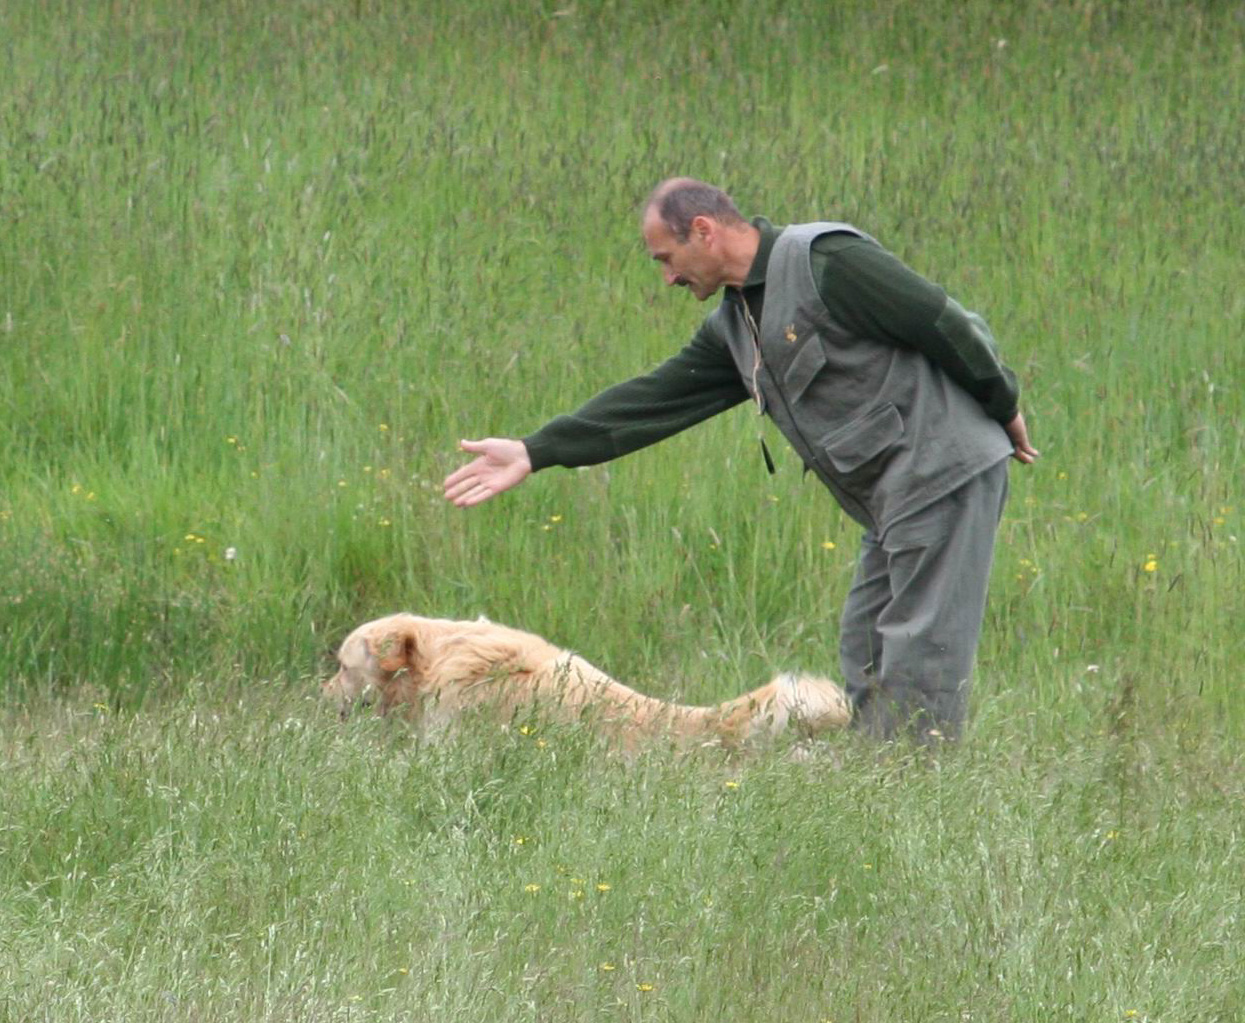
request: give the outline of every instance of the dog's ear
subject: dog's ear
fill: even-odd
[[[399,623],[391,627],[371,641],[369,645],[371,653],[375,656],[381,669],[388,672],[396,672],[411,665],[416,647],[415,628],[407,623]]]

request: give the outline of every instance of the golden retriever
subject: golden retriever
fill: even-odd
[[[425,731],[439,731],[468,708],[479,708],[509,720],[525,708],[534,708],[562,720],[590,719],[630,749],[641,736],[670,735],[678,739],[735,746],[754,739],[777,736],[790,728],[802,737],[845,727],[851,715],[844,692],[829,679],[785,673],[751,692],[716,706],[702,707],[674,704],[644,695],[616,681],[574,653],[555,646],[536,635],[484,620],[462,621],[428,618],[402,613],[365,623],[347,637],[337,654],[340,666],[335,676],[322,684],[322,690],[345,718],[356,703],[375,704],[378,714],[399,711]]]

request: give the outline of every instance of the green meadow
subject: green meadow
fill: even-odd
[[[838,1023],[1096,1020],[1232,1023],[1245,1017],[1244,606],[1245,218],[1245,10],[1225,2],[711,2],[273,3],[12,0],[0,6],[0,1012],[0,1021],[760,1021]],[[467,725],[451,743],[428,744],[398,722],[360,716],[342,725],[316,698],[334,647],[357,623],[396,610],[497,620],[547,635],[647,693],[694,702],[721,701],[789,667],[837,676],[837,623],[859,531],[746,406],[605,467],[541,473],[502,498],[464,513],[439,494],[461,437],[518,436],[677,351],[709,309],[663,285],[638,236],[639,205],[656,180],[688,173],[726,186],[749,216],[852,221],[988,320],[1016,373],[1039,464],[1013,468],[965,743],[933,757],[843,737],[744,753],[654,748],[624,760],[579,727]],[[778,462],[767,474],[758,433]]]

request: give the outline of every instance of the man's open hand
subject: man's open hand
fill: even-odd
[[[521,483],[532,471],[531,462],[526,448],[521,440],[489,438],[479,441],[460,441],[461,450],[479,455],[475,459],[446,478],[443,485],[445,497],[458,507],[471,507],[489,499]]]

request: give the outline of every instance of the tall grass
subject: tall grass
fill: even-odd
[[[2,874],[0,1008],[15,1019],[398,1018],[888,1019],[1098,1017],[1228,1020],[1240,1013],[1240,860],[1232,814],[1242,730],[1242,333],[1245,21],[1234,4],[1178,2],[616,4],[15,3],[0,6],[0,627],[5,652]],[[396,609],[504,621],[543,633],[654,694],[720,700],[787,666],[836,673],[837,620],[858,532],[770,434],[779,472],[764,473],[755,416],[742,409],[606,467],[541,474],[505,498],[463,514],[438,496],[460,436],[519,435],[675,351],[707,310],[663,289],[638,240],[637,207],[656,180],[675,172],[713,179],[777,223],[822,217],[853,220],[990,321],[1021,381],[1040,465],[1013,473],[980,660],[969,749],[933,770],[847,742],[811,759],[602,761],[586,736],[568,732],[545,759],[514,735],[470,732],[457,748],[429,749],[375,723],[331,728],[305,700],[330,648],[358,621]],[[589,882],[575,900],[558,866]]]
[[[2,863],[0,1013],[12,1020],[705,1020],[1073,1019],[1236,1020],[1241,1011],[1240,759],[1220,760],[1133,733],[1021,746],[987,738],[937,765],[843,741],[807,755],[734,760],[705,750],[686,759],[659,748],[626,763],[595,747],[582,731],[469,728],[459,746],[420,747],[406,730],[373,719],[346,730],[272,686],[236,691],[229,700],[195,685],[175,706],[144,716],[45,708],[0,750],[7,778],[0,806],[22,835]]]

